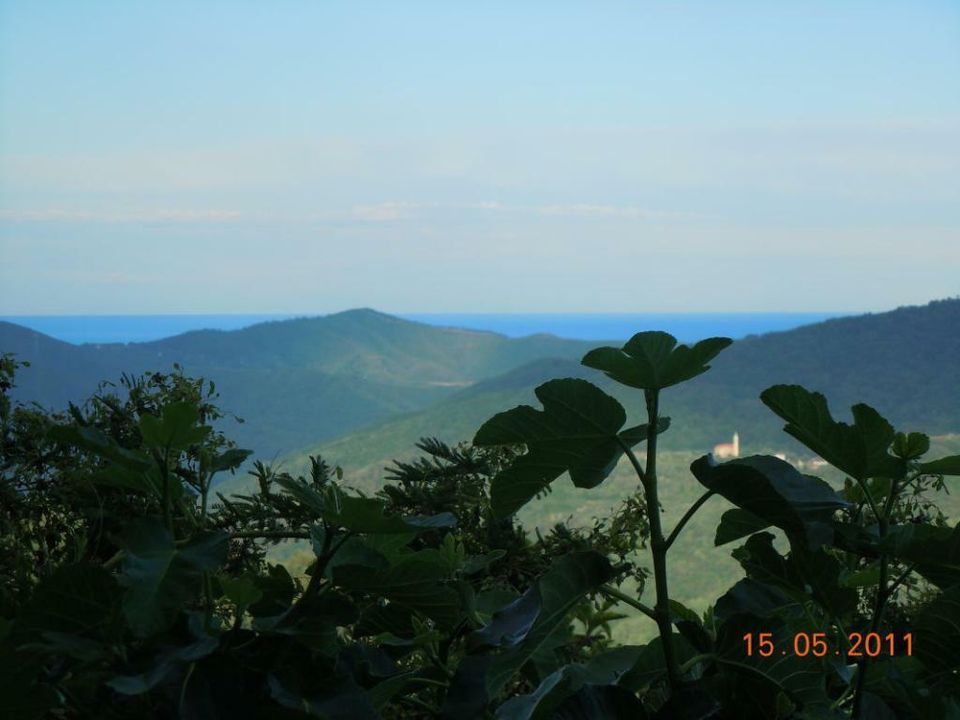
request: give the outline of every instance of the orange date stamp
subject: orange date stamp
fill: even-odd
[[[913,633],[904,633],[852,632],[848,633],[846,647],[840,647],[837,643],[831,644],[831,637],[825,632],[799,632],[794,634],[791,641],[785,642],[786,647],[776,645],[772,632],[750,632],[742,636],[746,656],[770,657],[776,655],[786,655],[791,654],[798,657],[810,656],[819,658],[831,655],[857,659],[865,657],[898,656],[902,655],[909,656],[913,654]]]

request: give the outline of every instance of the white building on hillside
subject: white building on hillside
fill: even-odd
[[[739,434],[735,432],[732,439],[732,443],[725,443],[714,445],[713,454],[715,458],[719,459],[738,458],[740,455],[740,441]]]

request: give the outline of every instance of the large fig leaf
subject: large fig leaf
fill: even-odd
[[[190,598],[200,590],[201,572],[215,570],[225,563],[230,535],[221,531],[205,532],[180,545],[175,544],[173,536],[165,526],[156,519],[144,519],[131,525],[124,534],[121,544],[126,553],[120,581],[127,589],[123,602],[123,611],[134,633],[142,638],[164,630],[173,622],[177,613]]]
[[[960,583],[960,523],[954,529],[926,524],[909,524],[895,525],[889,528],[884,538],[880,539],[877,526],[865,526],[837,523],[835,527],[836,545],[843,550],[869,558],[878,558],[882,553],[893,556],[912,565],[914,570],[942,589]]]
[[[351,590],[374,592],[401,606],[418,611],[446,627],[452,626],[459,617],[461,602],[459,594],[452,588],[443,584],[451,575],[449,565],[433,550],[424,550],[404,556],[385,570],[364,565],[337,565],[333,571],[333,578],[338,585]]]
[[[198,639],[186,646],[166,648],[159,652],[149,665],[136,674],[115,676],[105,684],[122,695],[139,695],[149,691],[185,666],[211,654],[218,647],[218,639],[208,636]]]
[[[539,616],[543,604],[538,583],[518,598],[494,613],[489,624],[471,634],[468,642],[472,650],[487,647],[513,647],[524,639]]]
[[[920,464],[919,469],[923,472],[931,474],[960,476],[960,455],[948,456],[935,460]]]
[[[826,691],[826,658],[800,657],[793,652],[793,641],[797,632],[820,632],[819,628],[798,622],[789,623],[776,615],[759,617],[746,613],[736,613],[727,619],[719,628],[717,642],[719,667],[727,681],[743,701],[738,710],[742,717],[766,717],[761,708],[775,706],[778,693],[786,693],[803,711],[802,717],[822,717],[828,714],[829,701]],[[774,644],[774,652],[767,658],[759,654],[757,645],[759,633],[770,633],[769,638]],[[752,634],[754,646],[753,655],[747,655],[744,635]],[[758,703],[755,709],[750,706],[751,697]],[[803,611],[798,607],[798,615]]]
[[[491,489],[492,507],[497,517],[505,517],[513,513],[566,471],[577,487],[592,488],[604,480],[616,466],[625,445],[632,446],[646,437],[645,426],[621,431],[626,421],[626,414],[620,403],[589,382],[578,379],[559,379],[542,384],[534,392],[545,408],[541,411],[525,405],[498,414],[483,424],[476,434],[474,444],[478,446],[525,445],[528,452],[494,478]],[[661,421],[660,432],[666,428],[666,423]]]
[[[948,674],[960,667],[960,585],[956,585],[943,592],[918,612],[913,622],[914,638],[914,653],[932,672]]]
[[[724,621],[738,614],[746,614],[760,618],[796,616],[802,615],[803,609],[796,599],[790,596],[777,586],[758,581],[748,577],[740,580],[718,599],[715,605],[714,614],[717,620]]]
[[[302,715],[318,717],[324,720],[380,720],[380,716],[373,705],[369,694],[350,677],[337,677],[326,674],[310,677],[301,676],[293,671],[272,673],[268,677],[268,684],[272,698],[279,704]]]
[[[507,648],[488,663],[478,663],[485,669],[485,681],[482,687],[485,698],[494,698],[509,680],[548,643],[555,632],[565,624],[572,609],[584,596],[612,578],[615,573],[606,557],[594,551],[573,552],[555,560],[551,567],[524,596],[496,614],[489,625],[475,632],[470,641],[474,649],[495,646]],[[474,678],[465,676],[450,689],[454,696],[459,697],[465,695],[468,684],[474,687],[473,694],[479,691]],[[529,622],[535,608],[535,620]]]
[[[773,534],[762,532],[750,537],[744,545],[733,551],[733,555],[741,564],[749,578],[766,584],[775,586],[788,593],[794,600],[805,601],[811,596],[835,617],[840,617],[856,608],[858,595],[851,587],[841,586],[840,580],[844,570],[840,562],[824,548],[809,550],[800,545],[794,545],[788,556],[781,556],[773,545]]]
[[[593,688],[615,684],[634,664],[640,648],[617,648],[594,657],[586,664],[573,664],[564,666],[544,679],[533,693],[512,698],[499,707],[496,714],[497,720],[551,720],[556,717],[557,709],[585,686]],[[606,715],[588,715],[584,717],[609,717]]]
[[[832,542],[832,515],[848,504],[823,480],[802,474],[788,463],[771,456],[752,456],[717,465],[709,455],[696,460],[691,466],[691,471],[705,487],[721,495],[739,507],[796,537],[802,538],[810,548]]]
[[[900,525],[890,528],[884,540],[879,546],[899,558],[913,564],[917,572],[942,589],[955,585],[960,584],[960,522],[953,529],[925,524],[914,524]]]
[[[481,717],[490,701],[486,683],[486,675],[495,657],[487,655],[467,655],[460,662],[447,692],[440,716],[441,720],[463,720]]]
[[[884,700],[886,704],[896,707],[900,718],[936,718],[940,720],[956,720],[960,715],[950,712],[949,707],[953,706],[953,710],[960,709],[955,706],[949,692],[941,694],[931,689],[923,664],[914,654],[910,656],[903,655],[873,658],[866,667],[866,679],[865,686],[869,693]],[[864,701],[862,714],[866,719],[874,716],[865,714],[872,708]]]
[[[296,588],[293,579],[285,567],[280,564],[272,564],[267,566],[267,572],[254,576],[254,585],[261,596],[248,607],[249,611],[254,617],[269,618],[278,616],[286,612],[292,603],[296,592]]]
[[[741,508],[734,508],[724,512],[717,527],[715,535],[715,546],[719,546],[763,530],[770,526],[769,522]]]
[[[565,699],[552,715],[550,720],[594,720],[600,718],[607,720],[644,720],[647,716],[645,707],[636,696],[623,688],[615,685],[603,685],[587,684]]]
[[[487,675],[487,684],[489,695],[494,697],[506,683],[548,640],[557,629],[566,622],[569,612],[584,596],[612,578],[614,573],[607,559],[598,553],[591,551],[573,553],[562,557],[555,561],[548,572],[538,581],[537,586],[541,599],[540,613],[520,644],[495,659]]]
[[[677,345],[676,338],[665,332],[652,331],[635,334],[622,348],[604,347],[589,351],[581,362],[586,366],[600,370],[616,381],[632,387],[648,390],[656,390],[674,385],[706,372],[710,366],[706,364],[733,342],[728,338],[715,337],[702,340],[693,346]]]
[[[652,717],[652,720],[719,720],[723,717],[721,705],[708,688],[712,686],[707,682],[685,684],[663,704]]]
[[[290,637],[318,654],[333,658],[340,649],[339,637],[337,628],[353,624],[358,618],[357,609],[347,597],[334,591],[328,591],[315,596],[301,597],[298,603],[276,616],[255,618],[251,627],[261,633]]]
[[[787,422],[784,430],[835,467],[860,480],[878,476],[901,477],[905,469],[904,463],[887,453],[896,436],[894,428],[873,408],[864,404],[857,404],[852,407],[854,422],[852,426],[832,419],[825,396],[796,385],[776,385],[761,392],[761,399],[771,410]]]

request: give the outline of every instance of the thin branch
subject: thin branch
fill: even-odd
[[[715,660],[717,656],[713,653],[706,653],[702,654],[699,654],[692,657],[684,663],[680,665],[680,672],[684,674],[698,663],[707,660]]]
[[[695,501],[686,512],[675,527],[665,542],[665,549],[668,550],[677,538],[684,527],[702,505],[716,493],[712,490],[708,490]]]
[[[881,517],[880,511],[874,500],[872,495],[866,483],[857,477],[856,481],[862,490],[867,501],[873,511],[875,518],[879,521]]]
[[[880,552],[880,575],[876,595],[875,607],[869,631],[876,633],[879,628],[889,595],[889,590],[887,586],[888,575],[889,557],[886,552]],[[855,720],[860,720],[867,668],[870,658],[867,654],[859,660],[851,717]],[[883,543],[887,535],[889,524],[889,517],[896,499],[896,494],[898,489],[896,478],[891,478],[891,484],[882,515],[878,515],[878,534],[879,542]]]
[[[625,455],[627,456],[629,460],[640,480],[645,485],[646,483],[646,475],[638,459],[630,446],[628,446],[618,435],[617,441]]]
[[[902,584],[916,568],[917,563],[911,563],[888,587],[886,593],[887,600],[891,597],[898,586]]]
[[[657,616],[653,609],[639,601],[632,598],[621,591],[608,585],[604,585],[599,588],[601,593],[608,597],[615,599],[628,605],[638,610],[651,619],[657,621]]]
[[[113,556],[103,563],[102,567],[106,570],[110,570],[121,562],[126,556],[125,550],[118,550]]]
[[[330,547],[327,545],[322,557],[318,558],[318,568],[321,574],[325,571],[326,567],[343,545],[355,535],[352,531],[347,531],[337,542]],[[321,559],[323,563],[321,567],[320,563]]]

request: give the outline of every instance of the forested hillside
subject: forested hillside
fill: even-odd
[[[372,310],[355,310],[322,317],[263,323],[237,331],[196,331],[154,342],[72,346],[11,323],[0,323],[0,349],[32,364],[21,376],[14,398],[56,408],[85,399],[101,380],[118,380],[121,373],[166,372],[177,362],[189,376],[203,376],[216,382],[223,408],[247,421],[241,425],[226,425],[233,436],[268,457],[346,433],[385,418],[424,408],[481,379],[494,376],[541,357],[578,358],[590,344],[543,335],[513,339],[492,333],[440,328],[398,319]]]
[[[728,442],[733,432],[740,432],[745,454],[762,451],[799,451],[799,446],[781,432],[782,424],[759,402],[759,393],[784,377],[825,394],[835,412],[844,417],[852,404],[863,401],[879,409],[899,427],[923,427],[938,435],[960,431],[960,300],[953,299],[877,314],[832,320],[789,331],[739,340],[714,362],[712,371],[683,386],[664,391],[663,412],[675,419],[675,428],[664,440],[666,448],[707,452],[718,442]],[[451,443],[470,439],[483,419],[494,412],[533,401],[533,389],[550,377],[585,377],[619,399],[631,414],[643,412],[635,397],[597,372],[581,366],[577,361],[537,361],[467,388],[433,406],[327,442],[314,444],[284,459],[287,467],[301,471],[306,466],[308,454],[318,453],[353,470],[359,483],[376,484],[383,466],[392,458],[409,456],[418,437],[431,434]]]

